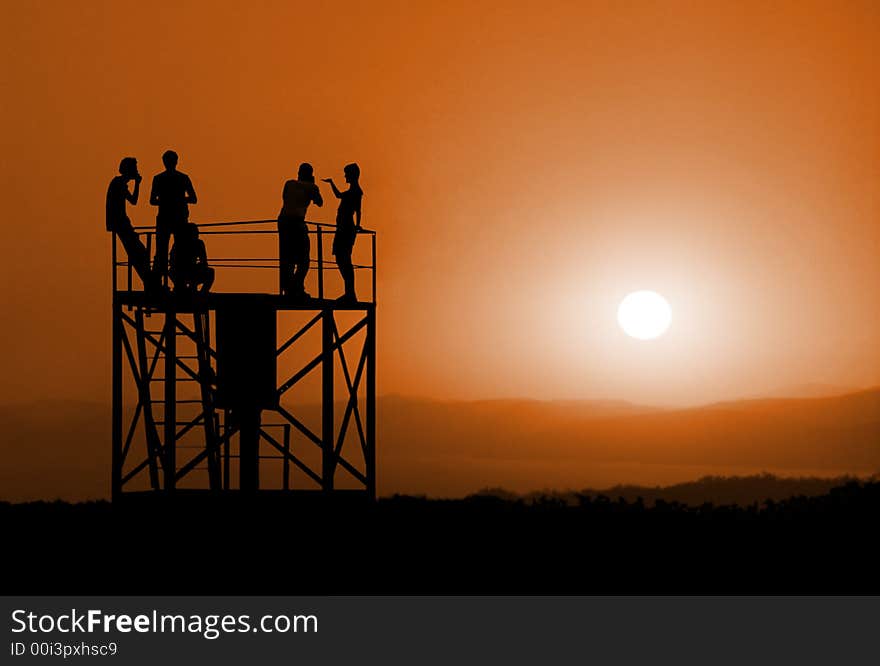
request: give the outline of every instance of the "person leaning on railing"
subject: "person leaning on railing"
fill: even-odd
[[[106,229],[115,233],[120,240],[128,256],[128,262],[141,279],[146,290],[152,292],[161,291],[161,283],[158,277],[151,271],[149,254],[134,229],[126,211],[126,202],[136,206],[139,196],[140,183],[142,178],[137,169],[137,160],[133,157],[126,157],[121,160],[119,167],[119,174],[112,179],[109,185],[106,198]],[[130,192],[128,184],[134,180],[134,189]]]

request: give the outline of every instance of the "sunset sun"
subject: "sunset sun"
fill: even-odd
[[[626,334],[636,339],[645,340],[657,338],[666,332],[671,322],[672,312],[669,304],[664,297],[655,292],[643,290],[630,293],[619,304],[617,316],[619,325]]]

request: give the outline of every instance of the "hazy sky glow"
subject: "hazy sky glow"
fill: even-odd
[[[6,2],[2,4],[3,245],[2,282],[4,371],[0,399],[109,398],[109,243],[102,217],[104,191],[122,155],[135,155],[146,178],[160,169],[160,152],[175,147],[199,194],[194,221],[274,217],[279,209],[281,186],[303,159],[313,162],[318,176],[341,177],[342,164],[355,160],[363,167],[364,224],[380,232],[380,391],[447,397],[623,398],[635,401],[695,403],[758,393],[808,381],[860,387],[880,383],[880,84],[880,4],[865,2],[511,2],[235,3],[213,2]],[[673,304],[674,326],[649,345],[624,336],[616,321],[617,306],[627,292],[657,290]],[[132,219],[151,224],[155,214],[143,198]],[[332,205],[310,217],[332,222]]]

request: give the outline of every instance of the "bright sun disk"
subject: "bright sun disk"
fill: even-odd
[[[620,302],[617,315],[619,324],[624,332],[631,337],[642,340],[654,339],[662,335],[670,326],[672,313],[670,305],[663,296],[653,291],[643,290],[630,293]]]

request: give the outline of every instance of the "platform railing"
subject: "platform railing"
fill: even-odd
[[[225,221],[195,224],[199,229],[200,236],[239,236],[278,235],[277,219],[263,220]],[[310,269],[317,273],[317,299],[325,300],[325,271],[338,269],[337,261],[326,259],[324,255],[325,236],[334,236],[337,225],[306,221],[309,237],[316,240],[312,247],[318,246],[310,259]],[[278,272],[278,293],[281,293],[280,259],[277,255],[278,242],[275,242],[276,256],[250,257],[237,256],[231,257],[212,257],[208,248],[208,265],[215,268],[274,270]],[[113,269],[112,283],[114,293],[121,291],[136,291],[132,264],[128,261],[124,251],[120,255],[115,233],[113,235],[112,259]],[[360,227],[358,237],[369,238],[369,263],[353,264],[355,271],[369,271],[371,286],[370,302],[375,304],[377,284],[376,275],[376,231]],[[154,238],[156,234],[156,226],[135,226],[134,230],[145,246],[152,265]],[[125,267],[125,289],[120,289],[118,270]]]

